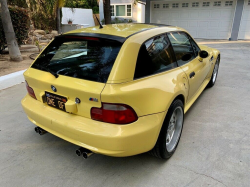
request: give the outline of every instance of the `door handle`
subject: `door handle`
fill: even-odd
[[[191,78],[195,76],[195,72],[191,72],[189,76]]]

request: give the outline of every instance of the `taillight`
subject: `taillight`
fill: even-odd
[[[102,121],[104,122],[116,124],[126,124],[131,123],[137,120],[138,119],[137,115],[134,110],[130,106],[123,104],[116,104],[102,103],[102,107],[100,108],[95,108],[95,107],[91,109],[91,118],[94,120]]]
[[[28,85],[27,81],[25,81],[26,83],[26,87],[27,91],[31,97],[34,97],[32,98],[37,99],[35,95],[34,90]]]

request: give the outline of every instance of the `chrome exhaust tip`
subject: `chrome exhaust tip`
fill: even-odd
[[[35,127],[34,129],[36,133],[39,133],[39,127]]]
[[[43,135],[47,133],[48,132],[43,129],[39,127],[38,128],[38,132],[36,132],[40,134],[38,135]]]
[[[83,158],[86,159],[90,157],[92,154],[93,156],[93,152],[83,152]]]
[[[80,148],[76,150],[76,152],[77,156],[81,156],[83,154],[84,150],[84,148]]]
[[[83,155],[83,158],[86,159],[92,155],[93,153],[93,152],[85,148],[82,147],[76,150],[76,155],[79,156]]]

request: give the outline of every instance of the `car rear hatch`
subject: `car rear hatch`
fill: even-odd
[[[90,118],[90,111],[92,107],[101,107],[101,100],[100,95],[104,87],[119,51],[122,45],[122,43],[118,41],[102,38],[81,36],[66,35],[58,37],[53,41],[49,45],[39,56],[28,70],[24,74],[27,86],[29,92],[33,90],[37,100],[58,110],[67,112]]]

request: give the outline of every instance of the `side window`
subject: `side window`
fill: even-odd
[[[182,32],[175,32],[173,33],[168,33],[169,40],[171,41],[174,51],[178,65],[181,66],[187,63],[197,57],[198,53],[199,52],[194,52],[194,50],[193,46],[190,42],[190,40],[188,36],[184,33]]]
[[[164,33],[164,35],[157,36],[151,39],[150,39],[143,44],[142,45],[138,54],[137,62],[135,71],[134,78],[135,79],[147,76],[169,70],[176,67],[176,64],[173,58],[172,51],[172,49],[170,43],[167,39],[167,37]]]
[[[195,52],[195,56],[199,56],[198,55],[200,51],[200,49],[194,40],[190,37],[189,37],[191,44],[193,48],[194,54]]]

